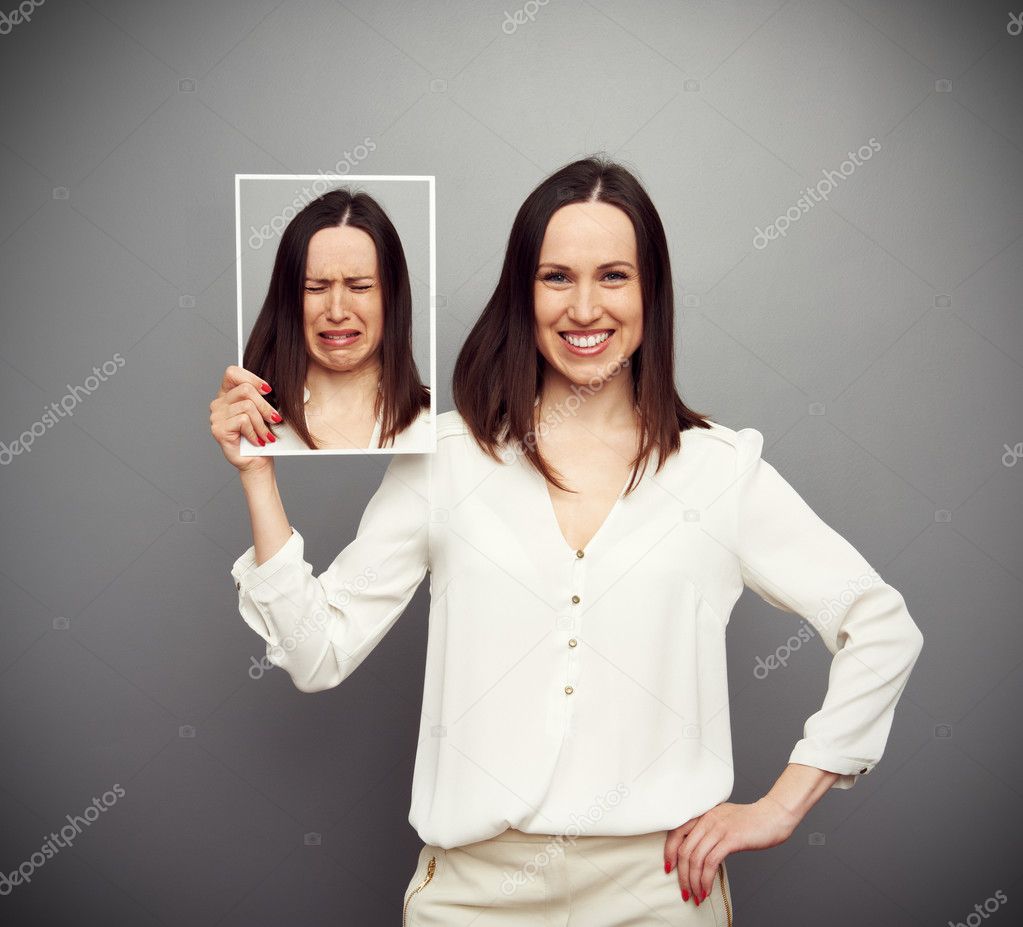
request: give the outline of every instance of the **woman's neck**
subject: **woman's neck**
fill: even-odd
[[[372,409],[377,397],[382,369],[378,366],[369,366],[350,371],[332,371],[317,365],[308,365],[304,384],[311,394],[306,407],[306,414],[330,417],[333,411],[344,409]]]
[[[621,370],[612,377],[592,384],[588,381],[577,385],[561,374],[547,369],[537,412],[544,417],[556,416],[560,420],[571,419],[579,426],[593,433],[631,427],[636,423],[636,413],[631,375],[628,370]]]

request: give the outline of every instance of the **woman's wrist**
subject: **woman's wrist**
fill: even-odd
[[[239,475],[243,488],[247,493],[251,490],[264,490],[276,485],[275,469],[272,464],[268,466],[262,466],[244,470],[239,470]]]
[[[790,826],[790,832],[794,830],[813,806],[831,787],[840,774],[816,767],[790,762],[761,801],[775,805],[788,819]]]

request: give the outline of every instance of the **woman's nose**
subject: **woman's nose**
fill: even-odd
[[[575,298],[572,302],[568,311],[570,316],[580,325],[585,326],[601,315],[602,310],[597,304],[599,300],[599,294],[595,292],[594,288],[586,284],[581,284],[574,294]]]
[[[336,287],[331,290],[329,295],[328,316],[333,320],[342,318],[346,313],[346,295],[343,287]]]

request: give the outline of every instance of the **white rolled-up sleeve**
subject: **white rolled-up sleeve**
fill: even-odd
[[[886,746],[896,706],[923,645],[923,635],[910,615],[902,595],[884,580],[849,542],[822,520],[770,463],[762,459],[763,435],[754,428],[738,430],[736,464],[736,544],[744,584],[774,607],[802,616],[816,631],[832,655],[827,691],[820,709],[806,720],[802,738],[795,744],[788,761],[840,773],[832,788],[849,789],[878,763]]]
[[[304,539],[293,527],[291,536],[278,551],[262,564],[256,565],[254,545],[236,560],[231,569],[239,597],[239,610],[247,625],[266,641],[266,660],[288,672],[299,691],[319,692],[337,686],[354,671],[400,617],[429,568],[429,535],[431,454],[400,454],[393,457],[379,486],[365,507],[356,535],[320,576],[314,576],[311,564],[304,559]]]

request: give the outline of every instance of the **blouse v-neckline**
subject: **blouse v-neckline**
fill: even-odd
[[[603,535],[605,528],[612,520],[621,505],[632,474],[632,467],[628,470],[625,480],[618,494],[604,518],[594,533],[582,547],[578,548],[572,546],[562,530],[548,482],[545,477],[530,464],[523,455],[519,460],[531,473],[535,480],[538,480],[545,501],[544,505],[546,520],[553,531],[555,539],[560,541],[560,546],[579,557]],[[534,402],[534,410],[541,402],[537,396]]]
[[[541,489],[546,501],[546,507],[547,519],[562,547],[578,556],[593,547],[600,538],[620,507],[632,473],[631,468],[617,496],[594,533],[582,547],[574,547],[569,541],[562,530],[553,499],[550,492],[550,486],[544,476],[527,463],[542,485]]]

